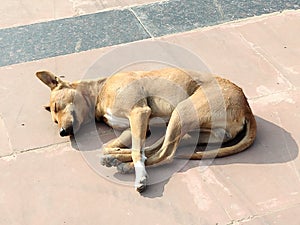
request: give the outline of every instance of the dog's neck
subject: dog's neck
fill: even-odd
[[[95,108],[97,102],[97,98],[107,78],[100,78],[102,79],[94,80],[85,80],[79,81],[72,83],[72,86],[76,88],[77,90],[81,92],[84,97],[91,108]]]

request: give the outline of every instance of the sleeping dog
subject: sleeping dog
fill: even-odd
[[[37,72],[36,76],[51,89],[50,105],[46,107],[51,113],[53,121],[58,124],[61,136],[74,135],[82,125],[95,119],[103,121],[113,128],[124,130],[120,136],[106,144],[103,148],[104,156],[101,164],[108,166],[116,166],[121,172],[136,171],[135,189],[140,192],[146,189],[147,181],[146,166],[155,165],[168,162],[172,160],[179,144],[185,135],[195,131],[199,132],[198,144],[215,143],[222,147],[213,150],[196,152],[190,155],[181,155],[193,159],[222,157],[243,151],[253,143],[256,135],[256,122],[242,89],[225,79],[192,71],[174,68],[168,68],[152,71],[142,71],[120,72],[109,77],[96,80],[71,82],[64,81],[50,72],[44,71]],[[145,147],[146,134],[149,128],[149,120],[155,117],[160,117],[167,121],[168,125],[164,137],[151,147]],[[238,142],[227,147],[220,144],[229,142],[237,137],[243,131],[243,135]],[[127,147],[130,142],[131,148]]]

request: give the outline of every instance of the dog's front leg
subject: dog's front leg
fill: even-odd
[[[127,149],[126,153],[128,152],[132,153],[131,152],[128,148],[130,147],[132,139],[131,132],[130,128],[122,132],[120,136],[110,141],[103,146],[103,153],[106,154],[112,154],[117,153],[117,154],[121,153],[121,150]]]
[[[144,151],[144,147],[150,114],[151,114],[151,109],[147,106],[142,107],[138,106],[133,109],[130,114],[129,118],[132,135],[132,152],[131,154],[134,165],[136,178],[135,179],[135,187],[138,192],[141,192],[145,190],[147,183],[147,173],[145,167],[145,161],[146,159]]]
[[[132,162],[131,151],[132,150],[127,148],[131,145],[132,138],[130,129],[126,129],[128,130],[123,131],[120,136],[110,141],[104,145],[102,149],[103,153],[103,156],[101,156],[100,161],[102,165],[109,167],[114,166],[120,168],[120,172],[124,173],[128,173],[132,171],[133,171],[133,165],[132,167],[123,165],[125,163]]]

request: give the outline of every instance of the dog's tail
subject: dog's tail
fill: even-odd
[[[211,150],[195,152],[195,153],[188,155],[180,155],[176,156],[176,158],[180,158],[199,159],[204,159],[229,156],[233,154],[238,153],[246,149],[252,145],[255,139],[256,135],[256,121],[253,114],[252,113],[248,113],[245,118],[244,130],[245,130],[244,136],[240,139],[240,141],[232,145]]]

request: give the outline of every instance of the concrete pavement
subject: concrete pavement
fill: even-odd
[[[152,17],[159,9],[175,7],[177,1],[156,2],[152,1],[124,1],[120,6],[119,1],[73,1],[24,2],[24,8],[13,1],[4,1],[2,12],[7,13],[10,8],[15,9],[14,13],[1,22],[0,34],[10,34],[2,37],[2,51],[0,75],[0,224],[121,224],[300,224],[300,162],[299,155],[300,133],[298,129],[300,122],[299,94],[300,82],[300,46],[298,38],[300,34],[300,10],[291,10],[253,17],[231,22],[221,19],[203,26],[198,21],[206,21],[193,15],[186,19],[173,17],[172,10],[166,11],[168,16],[165,22],[159,22],[156,17]],[[163,41],[180,47],[198,56],[211,72],[218,74],[231,80],[243,88],[248,98],[258,123],[258,135],[255,144],[245,152],[232,156],[211,161],[193,161],[175,170],[159,183],[154,184],[141,196],[129,185],[134,176],[117,174],[114,169],[95,168],[84,152],[79,150],[76,141],[59,137],[57,128],[41,105],[48,104],[49,90],[38,81],[34,75],[37,70],[46,69],[61,75],[68,80],[81,79],[97,60],[122,46],[128,46],[130,41],[137,41],[141,44],[156,40]],[[68,53],[61,44],[67,36],[50,36],[45,43],[34,37],[24,46],[18,37],[25,38],[23,30],[36,34],[31,28],[36,29],[35,22],[52,27],[51,34],[54,34],[58,24],[65,24],[61,32],[67,30],[81,19],[71,16],[90,13],[86,18],[92,22],[93,18],[105,18],[98,10],[106,9],[106,13],[120,13],[118,6],[135,9],[137,21],[133,22],[128,34],[139,32],[138,24],[142,24],[141,31],[150,36],[144,37],[139,35],[110,44],[96,45],[88,42],[86,49],[75,49],[77,39],[70,38],[66,43],[75,44]],[[106,126],[99,126],[101,140],[106,141],[115,134]],[[224,16],[233,14],[225,1],[219,1],[218,12],[225,12]],[[172,165],[154,169],[151,174],[158,176],[172,170]],[[287,9],[281,7],[265,5],[264,13]],[[43,46],[45,50],[39,58],[27,57]],[[197,13],[198,8],[186,4],[181,12],[188,13],[193,7]],[[130,66],[133,68],[152,68],[150,63]],[[281,1],[290,4],[290,8],[297,8],[298,1]],[[236,12],[236,18],[245,18],[254,14],[244,14]],[[112,35],[119,29],[113,30],[107,29],[106,35]],[[98,71],[109,71],[109,65],[104,65]],[[255,8],[252,4],[248,9],[261,9],[262,3]],[[97,163],[97,152],[90,159]],[[239,4],[240,9],[244,9],[248,5]],[[80,25],[84,31],[91,28]],[[82,138],[90,141],[88,134]],[[155,4],[143,5],[148,2]],[[22,55],[28,49],[27,55]],[[31,53],[29,46],[33,46]],[[97,146],[92,147],[98,151]]]

